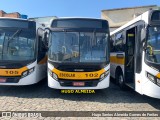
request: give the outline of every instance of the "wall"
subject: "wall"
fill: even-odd
[[[143,6],[139,7],[125,8],[114,9],[104,10],[101,11],[101,18],[104,19],[108,20],[110,27],[110,31],[112,31],[120,27],[133,19],[143,13],[151,9],[158,9],[158,6],[154,5],[150,5],[152,6]]]

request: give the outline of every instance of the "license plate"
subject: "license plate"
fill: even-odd
[[[6,82],[6,78],[0,78],[0,83],[5,83]]]
[[[73,82],[73,86],[85,86],[85,82]]]

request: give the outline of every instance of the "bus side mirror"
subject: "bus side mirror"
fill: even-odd
[[[44,45],[45,45],[48,50],[49,37],[49,31],[47,30],[45,30],[43,34],[43,39],[42,37],[43,41],[42,39]]]
[[[144,42],[146,37],[146,30],[147,29],[143,28],[141,30],[141,42]]]

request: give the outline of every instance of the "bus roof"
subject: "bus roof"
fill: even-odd
[[[11,20],[15,20],[26,21],[30,21],[28,19],[18,18],[5,17],[0,17],[0,19],[6,19]]]
[[[122,26],[110,33],[110,35],[112,35],[118,32],[131,25],[134,24],[134,23],[139,21],[142,20],[146,23],[148,23],[148,16],[150,11],[146,11],[146,12],[140,15],[134,19]],[[147,18],[147,19],[146,20],[146,18]]]
[[[106,20],[101,18],[91,18],[91,17],[60,17],[56,19],[93,19],[93,20]],[[107,21],[107,20],[106,21]]]
[[[64,29],[68,28],[79,29],[85,29],[83,28],[88,29],[107,29],[109,28],[108,23],[109,22],[103,19],[91,18],[74,17],[60,17],[62,18],[58,18],[51,21],[50,26],[52,28],[66,28]]]
[[[0,18],[0,27],[7,28],[24,28],[31,29],[36,27],[36,23],[33,21],[31,21],[27,19],[15,18],[1,17]]]

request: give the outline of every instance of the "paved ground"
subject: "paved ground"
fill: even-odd
[[[43,81],[35,85],[19,87],[0,86],[0,111],[155,111],[160,110],[160,100],[141,95],[131,90],[126,91],[122,91],[119,87],[112,83],[111,84],[110,88],[102,90],[97,90],[95,94],[61,94],[60,90],[56,90],[48,88],[47,85],[46,81]],[[61,118],[56,118],[59,119]]]

